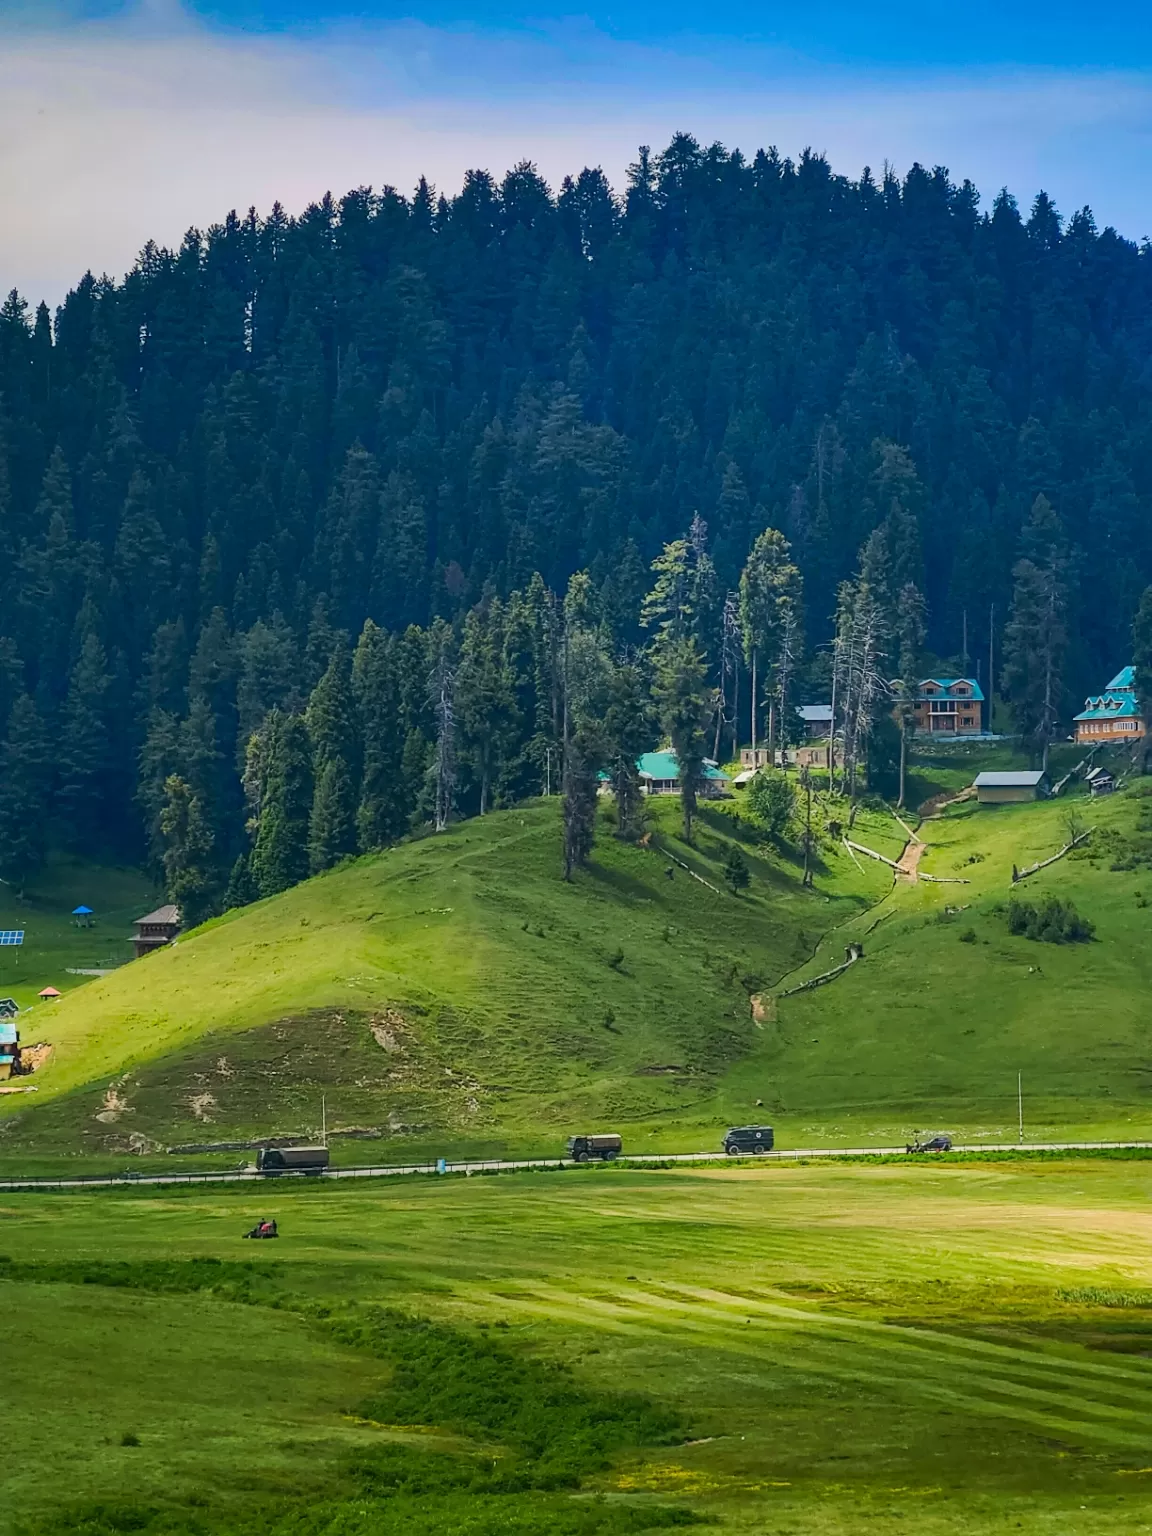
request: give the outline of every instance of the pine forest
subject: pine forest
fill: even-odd
[[[1152,518],[1152,250],[1097,227],[1087,208],[1065,219],[1042,192],[1024,209],[1004,190],[988,205],[941,169],[846,180],[817,155],[744,157],[679,134],[659,155],[643,147],[618,193],[592,168],[550,189],[528,162],[503,177],[473,171],[456,197],[361,188],[290,218],[278,207],[187,234],[178,251],[148,246],[123,282],[84,275],[54,315],[12,292],[0,314],[0,874],[21,883],[57,844],[90,857],[148,863],[191,920],[283,889],[349,855],[541,792],[563,793],[565,868],[587,858],[600,776],[613,781],[622,832],[637,816],[636,754],[669,742],[679,756],[688,831],[702,766],[749,740],[786,740],[798,704],[836,696],[846,788],[887,787],[899,752],[899,702],[932,667],[980,679],[1041,759],[1084,695],[1129,662],[1152,660]]]

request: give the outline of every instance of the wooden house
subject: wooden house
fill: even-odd
[[[135,949],[135,957],[139,958],[171,943],[179,933],[181,925],[180,910],[174,905],[168,904],[135,921],[136,932],[131,939]]]
[[[1008,771],[1004,772],[983,772],[976,777],[974,784],[979,804],[999,804],[1029,802],[1046,797],[1050,790],[1048,776],[1040,771]]]
[[[929,678],[919,681],[914,702],[914,722],[917,733],[954,736],[977,735],[982,733],[982,707],[984,696],[978,682],[971,678]]]
[[[1134,686],[1134,666],[1125,666],[1111,681],[1100,695],[1088,697],[1084,710],[1074,717],[1077,741],[1088,745],[1099,745],[1133,743],[1144,736],[1145,728]]]

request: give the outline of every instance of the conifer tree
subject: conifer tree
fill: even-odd
[[[261,896],[274,895],[305,879],[309,871],[309,823],[313,800],[312,765],[307,727],[302,717],[273,710],[265,726],[263,785],[255,843],[251,858],[252,879]]]
[[[800,572],[792,561],[790,544],[777,529],[769,528],[757,536],[741,576],[739,590],[739,610],[746,662],[749,669],[751,692],[750,711],[752,748],[757,747],[759,694],[762,667],[775,668],[779,664],[783,639],[787,633],[792,648],[798,624],[800,597]],[[774,731],[770,729],[769,750],[774,751]]]
[[[685,841],[690,843],[700,790],[704,781],[705,733],[712,703],[707,685],[706,667],[692,639],[685,638],[663,645],[656,656],[654,696],[659,710],[661,724],[677,757]]]
[[[213,912],[216,889],[213,855],[214,838],[199,797],[181,777],[172,774],[165,783],[165,804],[160,816],[160,831],[164,846],[163,861],[166,890],[169,898],[180,910],[185,927],[195,927]]]
[[[0,872],[23,895],[25,884],[43,865],[47,844],[47,820],[52,778],[52,760],[49,742],[41,717],[32,698],[22,692],[9,713],[6,733],[0,746]]]
[[[108,714],[108,695],[111,685],[104,648],[95,632],[86,633],[78,659],[72,671],[63,712],[57,752],[58,784],[57,796],[63,822],[72,846],[87,852],[95,852],[102,841],[102,811],[106,811],[111,759],[111,738]]]
[[[1066,545],[1060,521],[1046,497],[1038,495],[1021,538],[1022,556],[1013,569],[1014,586],[1011,614],[1004,632],[1002,686],[1021,734],[1034,740],[1045,772],[1064,694],[1063,668],[1068,642],[1066,623],[1068,597]]]
[[[351,681],[351,662],[346,650],[341,645],[333,654],[325,672],[311,694],[305,718],[311,747],[315,792],[309,847],[312,872],[316,874],[356,850],[360,751],[358,723]]]
[[[415,802],[415,794],[410,798],[404,768],[405,740],[393,640],[371,620],[365,622],[353,659],[352,685],[362,740],[363,767],[357,821],[359,847],[363,852],[384,847],[404,834]],[[423,779],[427,764],[422,762],[416,773],[417,784]]]
[[[1152,586],[1148,586],[1142,594],[1132,627],[1132,637],[1135,693],[1144,723],[1146,739],[1152,738]]]
[[[461,754],[471,765],[479,786],[479,811],[482,816],[489,810],[492,788],[513,745],[518,724],[516,700],[504,648],[504,607],[494,598],[471,610],[465,620],[455,683],[455,702]]]

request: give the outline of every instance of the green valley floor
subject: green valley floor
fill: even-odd
[[[1152,1160],[1097,1157],[791,1166],[746,1164],[637,1173],[620,1167],[498,1177],[413,1178],[365,1185],[0,1196],[4,1457],[0,1531],[362,1535],[403,1530],[461,1536],[598,1536],[702,1522],[719,1536],[845,1536],[856,1531],[1109,1536],[1152,1528]],[[274,1243],[248,1244],[241,1233],[273,1214],[283,1235]],[[538,1422],[527,1425],[515,1402],[538,1403]]]

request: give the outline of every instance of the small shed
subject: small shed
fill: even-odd
[[[1095,797],[1106,795],[1113,793],[1117,787],[1115,776],[1107,769],[1103,767],[1093,767],[1085,774],[1085,779],[1090,789],[1091,794]]]
[[[1035,801],[1048,795],[1050,786],[1047,774],[1041,771],[982,772],[973,780],[979,804],[999,804]]]
[[[54,1001],[59,999],[62,995],[55,987],[48,986],[40,991],[38,995],[41,1000],[46,1001]]]
[[[6,1080],[19,1069],[19,1040],[17,1027],[13,1021],[0,1021],[0,1080]]]
[[[132,937],[136,959],[171,944],[178,934],[181,926],[181,915],[177,906],[168,904],[135,921],[136,932]]]
[[[14,999],[10,998],[0,998],[0,1021],[14,1020],[19,1014],[20,1010],[18,1005]]]

